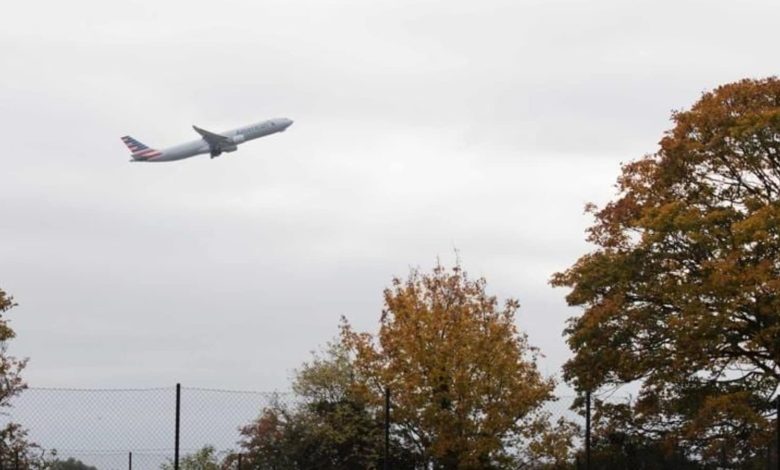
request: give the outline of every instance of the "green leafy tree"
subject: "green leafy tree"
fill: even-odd
[[[220,470],[224,467],[214,446],[206,445],[195,452],[184,456],[179,460],[179,470]],[[171,460],[161,465],[161,470],[174,470],[174,462]]]
[[[771,437],[774,398],[780,382],[780,80],[773,78],[730,83],[705,94],[690,110],[673,113],[674,128],[665,134],[656,153],[625,165],[618,181],[618,197],[601,208],[587,208],[596,217],[588,238],[597,248],[564,272],[554,275],[552,284],[572,288],[567,298],[570,305],[584,307],[583,315],[571,319],[564,333],[575,355],[565,366],[565,378],[582,390],[641,382],[641,394],[628,408],[605,407],[601,412],[602,428],[618,427],[661,445],[669,454],[682,450],[713,464],[741,466],[765,451]]]
[[[406,280],[396,278],[384,294],[385,303],[378,334],[356,333],[345,320],[342,326],[342,342],[354,355],[355,381],[368,402],[380,407],[385,387],[391,389],[393,431],[409,449],[413,450],[424,468],[461,469],[516,468],[522,465],[539,465],[545,462],[562,465],[569,459],[569,450],[574,430],[573,426],[563,422],[553,431],[549,415],[542,411],[542,406],[553,399],[554,380],[541,376],[536,363],[538,351],[529,345],[525,334],[520,333],[515,325],[515,313],[519,307],[517,300],[509,299],[501,306],[495,297],[487,294],[485,279],[471,280],[459,266],[449,269],[438,264],[431,273],[412,272]]]
[[[297,450],[291,437],[293,428],[290,417],[286,407],[276,404],[264,409],[258,418],[251,423],[241,428],[241,439],[239,443],[251,466],[255,468],[266,468],[271,470],[296,469]]]
[[[293,385],[295,404],[276,403],[265,409],[258,419],[243,428],[241,445],[248,463],[251,467],[277,469],[365,469],[378,468],[381,462],[383,439],[380,409],[371,405],[356,390],[353,364],[346,350],[340,344],[331,344],[322,356],[316,356],[312,362],[306,364],[297,372]],[[392,444],[396,463],[395,468],[407,468],[401,466],[409,454],[394,440]]]
[[[97,468],[93,466],[89,466],[81,461],[71,457],[66,460],[56,460],[50,464],[49,470],[97,470]]]

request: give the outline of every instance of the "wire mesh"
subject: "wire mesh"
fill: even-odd
[[[30,388],[14,399],[11,407],[2,416],[3,426],[10,422],[20,423],[28,431],[27,440],[41,447],[35,451],[49,461],[73,459],[101,470],[120,469],[136,469],[158,469],[173,461],[175,442],[176,386],[159,388],[121,389]],[[292,395],[288,393],[221,390],[181,387],[180,440],[179,454],[181,459],[208,446],[214,449],[213,459],[219,461],[236,451],[241,428],[257,418],[263,409],[275,403],[291,404]],[[4,462],[12,462],[13,456],[0,456]]]
[[[29,388],[16,398],[0,419],[21,424],[28,431],[27,440],[41,446],[37,451],[47,460],[67,461],[71,459],[101,470],[122,469],[160,469],[167,465],[172,468],[175,443],[176,386],[152,388],[104,389],[53,388]],[[296,404],[294,395],[284,392],[266,392],[182,387],[180,405],[180,460],[208,447],[212,449],[211,459],[220,462],[238,451],[241,427],[248,425],[267,407],[278,404],[288,406]],[[562,418],[582,425],[582,416],[570,409],[574,397],[559,397],[556,401],[548,402],[543,409],[555,420]],[[0,455],[4,462],[11,462],[14,456]]]
[[[65,468],[94,468],[102,470],[173,468],[176,414],[176,386],[155,388],[119,389],[28,388],[0,413],[0,430],[10,423],[18,423],[27,430],[26,441],[37,445],[30,454],[20,456],[0,438],[0,469],[17,468],[43,468],[27,463],[31,461],[79,461],[88,467],[62,467]],[[240,429],[252,423],[266,408],[278,405],[290,409],[299,404],[293,393],[247,391],[182,387],[180,403],[180,430],[179,453],[181,461],[208,448],[207,457],[214,462],[230,462],[229,468],[235,468],[235,456],[239,451]],[[574,447],[583,448],[585,422],[583,407],[574,408],[575,396],[559,396],[543,405],[542,411],[554,422],[561,418],[580,427]],[[630,402],[631,396],[603,395],[593,398],[611,403]],[[776,458],[776,450],[766,450],[766,461]]]

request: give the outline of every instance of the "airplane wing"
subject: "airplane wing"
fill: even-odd
[[[210,153],[212,158],[219,156],[224,152],[231,152],[236,150],[237,146],[230,137],[219,134],[210,132],[193,125],[193,129],[200,134],[207,143],[211,149]]]
[[[193,124],[193,129],[201,135],[212,148],[216,148],[229,147],[233,145],[233,143],[229,137],[202,129],[194,125]]]

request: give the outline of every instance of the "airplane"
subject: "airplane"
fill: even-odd
[[[192,127],[203,138],[160,150],[149,147],[130,136],[120,137],[131,152],[131,162],[164,162],[180,160],[203,154],[210,154],[212,159],[224,153],[236,151],[239,144],[275,133],[284,131],[293,124],[293,120],[286,118],[276,118],[221,133],[215,133],[205,130],[194,125]]]

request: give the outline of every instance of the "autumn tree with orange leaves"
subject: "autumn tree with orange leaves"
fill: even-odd
[[[554,380],[542,376],[536,365],[538,351],[529,345],[525,334],[520,333],[515,325],[515,314],[520,305],[513,298],[500,305],[496,298],[487,294],[485,279],[471,280],[459,266],[450,269],[437,265],[431,273],[422,273],[414,269],[406,280],[396,278],[384,294],[385,303],[377,336],[355,332],[345,319],[342,325],[342,343],[354,354],[353,367],[357,392],[380,409],[385,388],[390,388],[392,396],[392,434],[412,450],[425,465],[419,468],[464,469],[518,468],[522,465],[544,462],[561,464],[568,460],[573,427],[562,422],[554,433],[548,415],[541,411],[542,405],[553,399]]]
[[[618,197],[603,207],[588,207],[596,219],[587,238],[597,247],[566,271],[553,276],[552,284],[572,288],[567,298],[570,305],[585,307],[582,315],[571,319],[565,332],[575,356],[565,365],[565,378],[581,390],[597,390],[639,381],[642,389],[635,403],[601,408],[602,415],[613,429],[628,430],[663,445],[668,451],[682,450],[705,461],[742,467],[758,454],[764,454],[772,434],[774,401],[780,381],[780,79],[771,78],[730,83],[705,94],[690,110],[673,113],[674,128],[665,134],[656,153],[625,165],[618,181]]]

